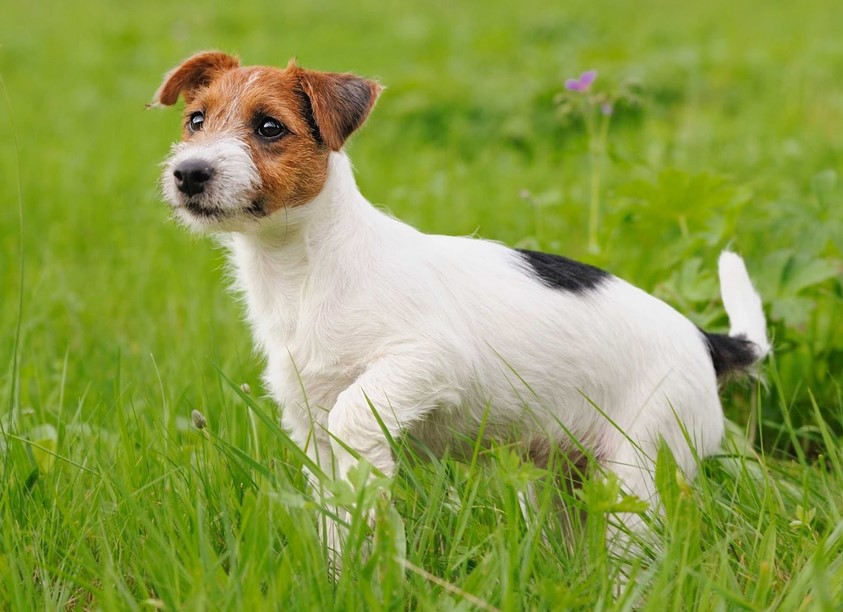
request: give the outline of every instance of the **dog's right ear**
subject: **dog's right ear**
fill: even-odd
[[[185,101],[189,103],[193,98],[198,90],[208,85],[222,73],[240,66],[239,60],[231,55],[215,51],[209,51],[196,54],[166,74],[162,83],[148,107],[170,106],[176,103],[180,94],[184,97]]]

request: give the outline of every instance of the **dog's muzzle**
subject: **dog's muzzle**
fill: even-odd
[[[264,215],[260,195],[261,178],[246,144],[235,138],[217,137],[195,143],[182,143],[175,146],[165,165],[161,183],[165,198],[175,211],[177,218],[193,229],[202,230],[221,229],[225,223],[232,227],[233,220],[242,219],[250,220]]]

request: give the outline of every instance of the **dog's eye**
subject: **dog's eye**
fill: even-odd
[[[188,122],[188,127],[191,132],[194,132],[202,130],[204,122],[204,114],[200,111],[192,113],[189,117]]]
[[[263,138],[273,140],[278,138],[286,132],[286,128],[278,121],[270,117],[266,117],[259,120],[258,125],[256,130],[257,134]]]

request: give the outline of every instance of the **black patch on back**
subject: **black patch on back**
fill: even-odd
[[[531,267],[534,272],[544,285],[550,288],[563,290],[581,294],[594,289],[609,279],[611,275],[602,269],[557,255],[521,249],[516,250]]]
[[[721,378],[731,373],[744,371],[758,360],[757,348],[755,344],[742,335],[735,336],[708,333],[701,330],[706,340],[717,377]]]

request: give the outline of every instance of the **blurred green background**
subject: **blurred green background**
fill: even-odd
[[[811,447],[810,393],[833,423],[841,413],[843,200],[839,171],[843,132],[843,3],[829,0],[734,2],[611,1],[421,2],[142,2],[6,0],[0,8],[0,70],[6,94],[0,105],[0,331],[5,405],[35,408],[41,420],[58,420],[65,409],[106,425],[118,398],[151,418],[159,418],[163,393],[181,413],[195,406],[212,415],[217,408],[206,391],[219,385],[216,367],[257,386],[260,367],[236,302],[224,289],[224,256],[207,241],[193,239],[172,223],[156,189],[161,161],[180,132],[177,110],[144,110],[165,71],[197,50],[215,48],[239,54],[244,62],[283,65],[295,55],[304,67],[361,73],[388,86],[369,122],[348,146],[365,196],[427,232],[467,234],[549,250],[598,264],[668,300],[703,326],[725,327],[715,274],[717,253],[729,244],[744,254],[764,298],[777,348],[772,391],[761,402],[772,446],[785,408],[808,433],[801,443]],[[617,101],[602,170],[600,254],[586,252],[590,175],[589,141],[581,115],[558,106],[564,80],[587,69],[598,69],[597,91],[615,92],[631,85],[637,94]],[[725,400],[728,415],[742,424],[748,417],[748,389],[743,386]],[[12,399],[13,346],[20,323],[16,399]]]

